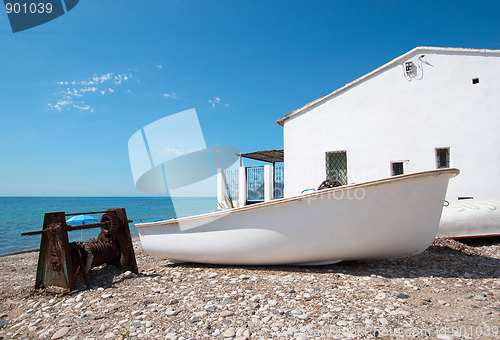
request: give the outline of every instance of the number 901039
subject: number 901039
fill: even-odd
[[[53,10],[51,2],[45,3],[25,3],[21,4],[17,3],[12,3],[6,2],[5,6],[7,14],[12,14],[10,13],[19,14],[34,14],[38,13],[40,14],[45,13],[49,14]]]

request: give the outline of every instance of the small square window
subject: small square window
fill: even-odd
[[[472,84],[478,84],[479,82],[479,78],[473,78],[472,80]]]
[[[403,162],[391,162],[391,168],[392,176],[395,176],[400,175],[404,173]]]
[[[450,166],[450,148],[436,148],[436,167],[437,169],[444,168],[449,168]]]

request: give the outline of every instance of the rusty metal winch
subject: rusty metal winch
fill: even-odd
[[[108,209],[104,211],[66,214],[62,212],[54,212],[46,213],[44,217],[43,230],[23,233],[22,236],[42,234],[35,287],[38,290],[42,285],[47,286],[53,285],[73,290],[75,289],[75,275],[79,273],[82,277],[89,290],[91,285],[87,274],[91,268],[106,264],[112,264],[121,269],[129,267],[134,273],[139,274],[128,223],[132,222],[127,219],[125,208],[118,209]],[[87,242],[69,242],[68,235],[69,231],[88,229],[101,227],[101,231],[96,239],[92,239]],[[103,214],[99,223],[76,226],[66,224],[66,216],[73,216],[85,214],[99,214]]]

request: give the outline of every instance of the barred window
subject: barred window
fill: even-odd
[[[436,148],[436,167],[437,169],[444,168],[449,168],[450,166],[450,148]]]
[[[337,180],[343,185],[348,185],[347,166],[347,158],[346,151],[334,151],[332,152],[326,152],[326,177],[333,180]]]
[[[391,162],[391,171],[393,176],[400,175],[404,173],[404,171],[403,162]]]

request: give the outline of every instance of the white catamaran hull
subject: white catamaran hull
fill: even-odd
[[[437,232],[449,179],[460,172],[456,169],[443,169],[398,176],[370,182],[322,190],[316,192],[218,212],[171,220],[137,224],[143,249],[149,254],[178,261],[218,264],[256,265],[326,263],[348,260],[414,255],[423,251],[433,242]]]

